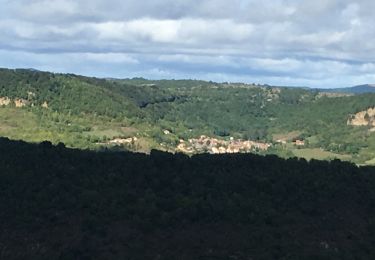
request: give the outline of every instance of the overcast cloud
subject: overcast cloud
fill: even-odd
[[[312,1],[286,0],[257,1],[253,0],[142,0],[0,0],[0,67],[27,67],[58,72],[66,72],[103,77],[189,78],[219,81],[246,82],[317,87],[343,87],[365,83],[375,83],[375,15],[375,1],[317,0]]]

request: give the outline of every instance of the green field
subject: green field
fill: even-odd
[[[338,154],[327,151],[317,148],[307,148],[305,149],[296,149],[292,150],[293,154],[298,157],[304,158],[308,160],[315,159],[321,160],[338,159],[347,161],[351,159],[351,156],[349,155]]]

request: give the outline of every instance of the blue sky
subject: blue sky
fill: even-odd
[[[251,0],[146,0],[142,1],[128,0],[0,0],[0,67],[14,68],[19,67],[103,77],[142,77],[156,79],[186,78],[222,81],[317,87],[344,87],[366,83],[375,83],[375,17],[372,12],[375,8],[375,1],[317,0],[312,1],[286,0],[257,1]]]

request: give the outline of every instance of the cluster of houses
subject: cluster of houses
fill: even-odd
[[[132,137],[128,138],[115,138],[110,140],[106,142],[98,142],[95,144],[100,145],[107,145],[124,146],[131,145],[137,142],[138,140],[138,138],[136,137]]]
[[[179,144],[176,149],[177,151],[185,153],[201,153],[205,152],[213,154],[236,153],[244,152],[259,151],[265,151],[272,145],[268,143],[257,142],[248,140],[235,139],[232,137],[228,140],[223,140],[202,135],[198,138],[194,139],[190,139],[187,141],[181,139]]]
[[[132,144],[134,143],[138,140],[137,137],[131,137],[129,138],[116,138],[109,141],[108,142],[107,144],[122,145],[128,144]]]
[[[298,139],[294,141],[293,144],[297,146],[305,146],[305,141],[304,140],[300,140]]]
[[[303,140],[297,139],[293,141],[292,144],[299,147],[305,146],[305,140]],[[288,143],[289,142],[285,139],[279,139],[275,141],[277,142],[275,143],[283,144],[284,144],[284,145]]]

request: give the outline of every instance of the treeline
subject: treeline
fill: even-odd
[[[260,156],[248,154],[220,155],[198,155],[191,157],[154,151],[149,155],[121,152],[97,152],[67,149],[62,143],[54,147],[48,142],[31,144],[0,138],[0,259],[7,259],[336,259],[373,259],[375,252],[375,169],[370,167],[359,168],[352,164],[338,161],[308,161],[293,158],[286,160],[273,156]]]

